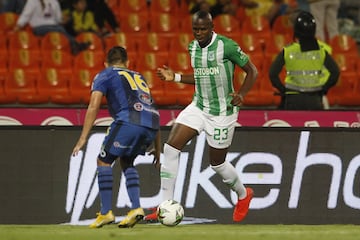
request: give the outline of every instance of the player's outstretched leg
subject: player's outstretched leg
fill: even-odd
[[[246,192],[247,194],[245,198],[243,199],[239,199],[234,209],[233,216],[233,221],[238,222],[242,221],[246,216],[248,212],[250,203],[253,197],[253,190],[250,188],[246,188]]]
[[[119,229],[120,228],[129,228],[134,227],[134,225],[143,219],[145,214],[142,208],[137,208],[128,212],[127,216],[118,224]]]
[[[88,226],[91,228],[99,228],[103,226],[104,225],[112,223],[115,221],[115,217],[110,209],[107,214],[103,215],[99,212],[98,214],[97,212],[97,217],[95,221],[91,224]]]

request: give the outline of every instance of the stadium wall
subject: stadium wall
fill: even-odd
[[[245,184],[254,188],[255,194],[245,224],[359,224],[360,194],[359,180],[360,150],[357,143],[360,138],[360,131],[356,128],[253,128],[243,127],[236,130],[234,140],[227,158],[236,168]],[[80,127],[56,127],[52,126],[32,127],[7,126],[0,128],[0,150],[1,154],[0,169],[0,224],[55,224],[65,223],[79,225],[91,222],[99,208],[98,189],[96,179],[96,156],[106,130],[104,127],[95,127],[84,150],[76,157],[71,157],[71,151],[80,133]],[[208,157],[204,134],[201,134],[187,145],[181,155],[180,172],[176,184],[175,199],[181,201],[185,209],[186,217],[183,223],[231,223],[233,206],[236,201],[235,197],[208,165]],[[136,158],[136,164],[141,176],[141,204],[146,210],[159,204],[159,172],[151,165],[153,158],[146,155]],[[114,186],[114,213],[121,219],[130,208],[123,175],[119,167],[116,163],[113,168],[115,173]],[[169,127],[163,127],[162,136],[164,142],[169,132]]]

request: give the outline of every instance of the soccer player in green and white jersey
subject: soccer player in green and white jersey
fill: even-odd
[[[243,185],[233,165],[226,161],[225,158],[232,140],[238,116],[238,111],[246,94],[251,88],[257,77],[257,69],[246,54],[240,48],[236,42],[226,37],[216,34],[213,30],[214,26],[211,15],[203,10],[193,14],[192,23],[193,34],[195,39],[189,45],[189,53],[191,57],[191,64],[194,70],[194,74],[182,75],[173,71],[165,66],[157,69],[157,74],[163,81],[173,81],[195,85],[195,92],[192,103],[187,106],[178,116],[173,126],[168,139],[164,146],[164,159],[160,170],[162,200],[173,199],[176,178],[178,170],[178,165],[180,154],[186,143],[201,132],[205,130],[207,142],[209,146],[209,161],[213,170],[222,177],[224,183],[237,193],[239,199],[234,209],[233,220],[238,223],[243,220],[247,214],[254,190]],[[239,66],[247,74],[240,90],[235,91],[233,85],[233,78],[235,65]],[[145,220],[151,220],[156,218],[155,213],[145,216]]]

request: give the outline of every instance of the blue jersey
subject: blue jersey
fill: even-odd
[[[101,91],[107,100],[109,112],[115,122],[126,122],[154,129],[159,129],[159,113],[154,105],[150,92],[150,90],[144,78],[140,73],[123,68],[113,67],[108,67],[97,75],[94,79],[92,87],[92,91]]]

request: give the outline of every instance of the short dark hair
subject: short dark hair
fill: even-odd
[[[199,12],[194,13],[193,18],[193,20],[198,19],[210,19],[208,20],[212,21],[212,17],[210,13],[206,11],[202,10],[197,11]]]
[[[123,64],[127,62],[128,61],[128,57],[126,49],[120,46],[117,46],[113,47],[108,51],[106,59],[107,63],[111,65],[118,63],[123,63]]]

